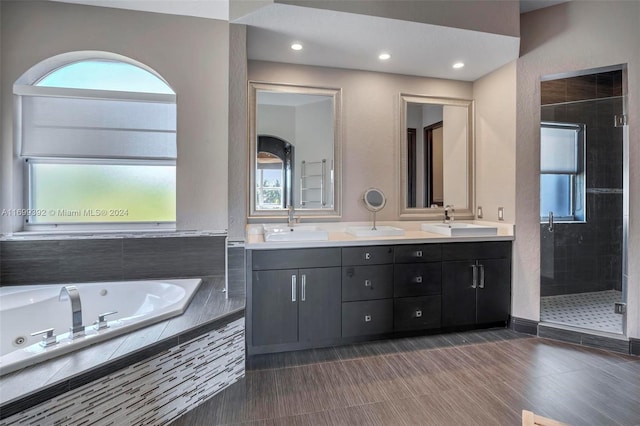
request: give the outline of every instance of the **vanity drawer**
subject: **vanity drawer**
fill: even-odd
[[[488,259],[507,258],[511,258],[511,242],[506,241],[504,242],[489,242],[467,243],[454,243],[442,244],[442,260],[457,260],[480,259]]]
[[[375,246],[373,247],[350,247],[342,249],[342,265],[368,265],[393,263],[394,255],[394,248],[391,246]]]
[[[441,293],[442,271],[441,262],[431,262],[433,263],[413,264],[396,264],[394,267],[394,297],[399,297],[422,296]]]
[[[396,246],[394,251],[395,263],[417,263],[439,261],[441,260],[441,244],[423,244],[421,245],[410,245]]]
[[[393,299],[385,299],[379,300],[356,302],[350,302],[342,303],[342,337],[350,337],[390,333],[393,329]]]
[[[342,301],[348,301],[367,300],[391,298],[394,292],[393,285],[394,265],[373,265],[371,266],[350,266],[342,268]]]
[[[413,297],[394,299],[394,331],[400,331],[416,330],[438,328],[441,326],[441,296],[424,296],[422,297]]]
[[[254,250],[252,253],[252,270],[269,270],[297,268],[332,267],[341,265],[341,248],[309,248],[307,249],[262,250]]]

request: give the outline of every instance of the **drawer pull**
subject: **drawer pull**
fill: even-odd
[[[366,260],[370,260],[371,258],[371,254],[368,252],[367,251],[364,255],[364,259]]]
[[[418,250],[417,252],[416,250],[416,257],[423,257],[423,252],[422,250]]]
[[[370,315],[365,315],[364,317],[364,321],[367,322],[371,322],[372,318],[372,316]]]
[[[367,279],[366,279],[364,283],[365,285],[365,287],[372,287],[372,283],[371,280]]]
[[[418,318],[422,317],[422,311],[420,310],[416,310],[415,315]]]
[[[422,276],[418,276],[415,278],[415,282],[417,283],[421,283],[423,282],[423,278]]]

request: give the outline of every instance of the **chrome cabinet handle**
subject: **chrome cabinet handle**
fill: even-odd
[[[365,287],[371,287],[372,285],[372,284],[371,280],[367,279],[366,278],[364,283]]]
[[[417,283],[421,283],[423,282],[423,278],[422,276],[418,276],[415,278],[415,282]]]
[[[306,301],[306,274],[301,274],[301,301]]]
[[[422,317],[422,311],[420,310],[416,310],[415,315],[418,318]]]
[[[296,289],[297,277],[294,273],[291,277],[291,300],[292,302],[296,302]]]
[[[471,268],[473,268],[472,277],[472,285],[471,287],[475,289],[476,288],[477,288],[478,273],[477,272],[477,265],[470,265]]]
[[[423,257],[423,251],[421,250],[417,250],[419,251],[416,251],[415,255],[417,256],[415,257]]]
[[[367,251],[364,255],[364,259],[366,260],[370,260],[371,258],[371,254],[368,252]]]
[[[372,318],[372,316],[370,315],[365,315],[364,318],[365,322],[371,322]]]
[[[553,232],[554,228],[554,218],[553,211],[551,211],[549,212],[548,223],[548,230],[549,232]]]
[[[483,289],[485,286],[485,272],[484,265],[480,264],[479,266],[480,270],[480,281],[478,287],[479,288]]]

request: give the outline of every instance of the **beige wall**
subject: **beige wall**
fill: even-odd
[[[629,170],[629,213],[625,218],[629,225],[628,278],[628,336],[640,337],[640,130],[638,119],[640,108],[640,49],[638,43],[640,39],[640,2],[578,2],[574,1],[522,15],[521,23],[521,56],[517,63],[516,221],[517,233],[514,256],[514,316],[536,320],[539,318],[539,196],[539,162],[540,80],[542,76],[619,64],[628,64]]]
[[[2,1],[2,13],[1,87],[2,119],[1,148],[2,190],[0,201],[1,208],[22,208],[22,168],[13,146],[13,131],[12,84],[26,71],[39,62],[52,56],[72,51],[94,50],[111,52],[123,55],[146,64],[163,76],[177,93],[177,142],[178,148],[177,171],[177,229],[220,230],[227,228],[227,185],[228,179],[227,156],[228,146],[229,24],[223,21],[42,1]],[[11,232],[19,229],[21,221],[9,222],[8,218],[1,217],[1,232]]]
[[[380,220],[398,220],[399,152],[399,96],[401,92],[413,94],[472,99],[472,83],[448,80],[414,77],[361,71],[254,61],[249,61],[248,79],[257,81],[337,88],[342,88],[342,121],[343,125],[342,168],[342,189],[343,221],[369,221],[369,214],[360,200],[364,191],[371,187],[378,187],[388,196],[387,206],[377,215]]]
[[[516,108],[516,62],[514,61],[474,82],[473,88],[476,111],[475,125],[476,137],[476,204],[483,207],[483,216],[484,220],[497,221],[498,207],[504,207],[504,218],[507,223],[515,223],[515,184]]]

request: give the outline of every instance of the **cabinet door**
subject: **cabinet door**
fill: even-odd
[[[299,342],[305,342],[320,341],[339,338],[341,334],[341,268],[312,268],[312,269],[299,269],[299,286],[300,290],[299,307]]]
[[[480,267],[479,280],[477,295],[477,323],[481,324],[486,323],[507,321],[510,313],[511,293],[511,280],[510,261],[507,259],[492,259],[488,260],[479,260]],[[484,277],[483,276],[482,269],[484,269]]]
[[[443,262],[442,271],[442,318],[444,327],[453,326],[472,325],[476,323],[476,288],[473,287],[473,274],[475,261],[470,260],[466,261]]]
[[[253,346],[288,343],[294,343],[298,341],[298,312],[299,278],[297,269],[288,270],[253,271],[252,294],[252,342]]]

